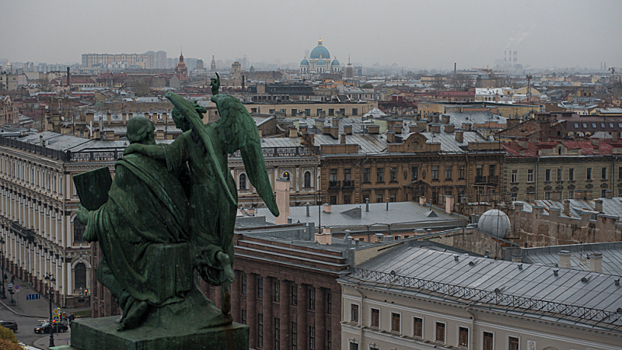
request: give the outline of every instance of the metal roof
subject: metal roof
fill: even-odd
[[[442,252],[414,247],[404,244],[357,266],[352,273],[342,279],[348,282],[359,283],[381,289],[391,289],[406,294],[415,294],[429,298],[435,296],[448,300],[465,301],[474,306],[508,310],[529,317],[544,318],[583,324],[590,322],[592,326],[618,330],[622,330],[622,312],[618,311],[622,305],[622,287],[619,282],[619,277],[606,274],[520,263]]]
[[[572,199],[568,199],[569,203],[569,215],[564,214],[564,203],[559,201],[545,200],[535,200],[534,202],[516,201],[513,203],[523,203],[523,211],[532,212],[534,205],[542,207],[545,215],[548,215],[550,208],[556,208],[560,209],[560,215],[567,217],[581,218],[581,213],[586,212],[598,213],[595,209],[596,204],[594,200]],[[597,198],[603,201],[602,206],[602,213],[606,215],[615,217],[622,218],[622,197],[615,197],[613,198]]]
[[[509,250],[509,254],[505,254],[507,260],[511,259],[512,255],[521,255],[524,262],[542,265],[552,267],[556,267],[559,263],[559,253],[562,249],[571,253],[571,269],[590,271],[590,255],[597,253],[602,253],[602,271],[607,274],[622,276],[622,242],[608,242],[606,243],[594,243],[584,244],[562,245],[545,247],[527,248],[515,248]]]

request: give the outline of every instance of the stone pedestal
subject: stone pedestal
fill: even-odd
[[[245,350],[249,350],[249,327],[236,323],[226,326],[214,327],[197,330],[186,330],[175,327],[171,328],[162,328],[144,327],[120,332],[116,330],[118,316],[91,319],[78,319],[73,322],[71,328],[71,346],[56,347],[53,349],[74,350],[104,350],[108,349],[117,350],[121,349],[134,350],[168,350],[172,349]]]

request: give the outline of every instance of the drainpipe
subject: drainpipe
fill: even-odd
[[[534,203],[538,198],[538,177],[539,173],[538,171],[539,159],[539,155],[538,155],[536,164],[535,175],[535,194]]]
[[[612,166],[610,184],[610,189],[612,192],[612,197],[615,197],[615,193],[613,193],[614,189],[614,182],[615,170],[615,166],[618,160],[618,156],[614,156],[614,157],[612,160]]]
[[[364,315],[366,314],[364,306],[364,300],[365,296],[364,295],[358,286],[354,288],[361,296],[360,302],[361,306],[359,311],[359,315],[360,337],[360,348],[363,349],[365,343],[364,338],[364,325],[366,324],[364,319]]]
[[[474,343],[475,339],[474,335],[475,331],[475,313],[472,311],[470,303],[465,309],[471,316],[471,329],[469,333],[469,345],[468,350],[471,350],[476,348],[475,344]]]

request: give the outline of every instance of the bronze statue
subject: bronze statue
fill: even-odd
[[[211,100],[216,103],[221,118],[214,124],[203,124],[201,116],[206,109],[173,93],[165,94],[175,107],[172,114],[176,125],[185,132],[169,145],[156,145],[153,136],[153,124],[145,117],[136,117],[129,120],[127,134],[131,144],[116,164],[116,174],[110,190],[108,202],[93,212],[81,207],[78,213],[79,220],[87,225],[85,240],[98,241],[104,254],[96,273],[99,280],[109,288],[124,311],[117,330],[135,328],[144,324],[157,325],[179,321],[195,327],[209,327],[231,323],[229,284],[235,280],[232,266],[234,258],[232,240],[237,208],[237,193],[234,180],[228,169],[227,160],[229,154],[240,150],[249,179],[274,215],[279,215],[265,165],[257,128],[249,113],[239,100],[231,96],[218,94],[219,78],[212,80],[212,90],[216,92]],[[222,285],[223,305],[220,311],[197,289],[196,272],[212,286]],[[163,317],[180,317],[176,321],[171,319],[164,321]]]

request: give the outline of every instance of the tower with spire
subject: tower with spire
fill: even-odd
[[[211,72],[216,72],[216,64],[214,56],[214,55],[213,53],[212,58],[210,69]]]
[[[184,81],[188,80],[188,71],[185,63],[184,60],[183,52],[181,52],[178,65],[175,69],[175,74],[180,81]]]

